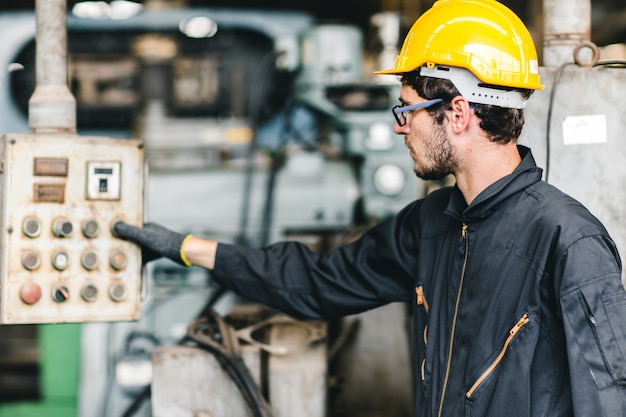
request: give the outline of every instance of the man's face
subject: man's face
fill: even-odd
[[[394,133],[404,136],[405,144],[410,151],[410,155],[414,162],[414,172],[420,178],[426,180],[438,180],[455,171],[457,165],[454,151],[447,128],[447,118],[442,125],[437,124],[433,117],[423,108],[407,112],[406,125],[400,126],[396,123],[394,127]],[[400,99],[403,105],[409,105],[427,101],[418,95],[416,91],[410,86],[402,86]]]

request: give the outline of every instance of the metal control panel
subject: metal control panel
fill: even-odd
[[[26,135],[4,134],[0,143],[1,230],[0,279],[0,324],[13,324],[137,320],[140,312],[141,254],[138,246],[114,237],[111,231],[112,226],[118,219],[137,226],[143,223],[144,182],[143,144],[140,140],[54,135]]]

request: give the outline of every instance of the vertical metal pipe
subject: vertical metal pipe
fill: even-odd
[[[29,101],[29,125],[32,133],[56,133],[61,134],[76,133],[76,102],[68,87],[67,40],[66,15],[67,11],[66,0],[35,0],[37,30],[36,35],[36,85],[35,90]]]
[[[577,47],[590,40],[591,24],[591,0],[544,0],[543,4],[544,14],[544,35],[543,66],[550,67],[558,67],[566,63],[574,62],[574,52]]]
[[[377,34],[377,38],[380,43],[382,48],[377,57],[376,68],[392,68],[395,64],[395,59],[399,52],[398,47],[401,43],[402,19],[402,14],[395,12],[382,12],[372,16],[370,20],[372,26],[376,28]],[[380,78],[381,82],[388,81],[390,77],[381,74]]]

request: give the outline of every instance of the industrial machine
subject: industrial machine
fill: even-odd
[[[322,24],[306,13],[202,8],[149,9],[134,3],[124,9],[100,2],[84,2],[67,13],[67,84],[76,102],[75,125],[81,141],[69,134],[33,133],[29,123],[30,99],[37,85],[35,40],[37,29],[35,12],[0,13],[0,63],[9,71],[0,73],[0,122],[3,189],[0,321],[6,360],[0,361],[1,417],[18,415],[77,416],[201,416],[294,415],[315,417],[410,416],[412,406],[411,357],[404,305],[395,305],[328,323],[299,320],[250,304],[217,286],[206,271],[157,260],[141,272],[136,249],[110,235],[110,224],[120,217],[135,223],[150,219],[180,231],[256,247],[282,239],[298,239],[321,251],[357,236],[359,229],[391,215],[435,185],[416,180],[403,143],[394,137],[390,109],[398,94],[397,80],[370,78],[362,31],[350,24]],[[626,245],[620,221],[625,195],[618,193],[624,147],[617,139],[626,126],[626,103],[620,96],[624,62],[600,60],[596,46],[588,42],[588,20],[556,18],[559,0],[546,0],[545,44],[541,76],[546,88],[529,102],[521,142],[531,146],[546,179],[583,201],[606,224],[622,251]],[[376,17],[379,59],[394,59],[403,28],[398,14],[386,13]],[[17,323],[72,323],[85,323],[21,326]],[[389,67],[390,62],[377,62],[375,68]]]

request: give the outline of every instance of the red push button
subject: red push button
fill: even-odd
[[[20,296],[23,302],[29,305],[32,305],[38,302],[41,298],[42,293],[41,288],[38,284],[34,283],[27,283],[22,286],[20,290]]]

